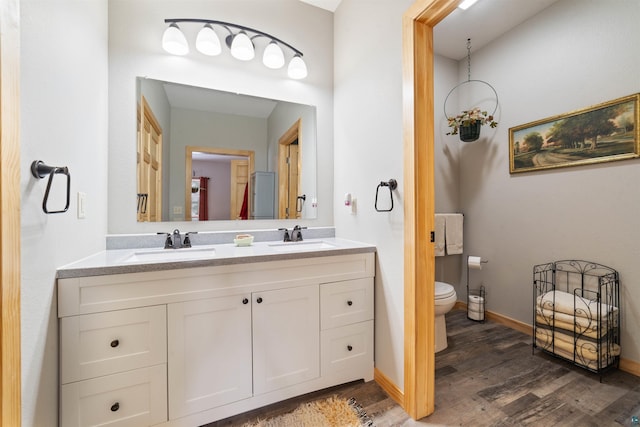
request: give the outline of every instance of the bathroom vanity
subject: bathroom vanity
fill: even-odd
[[[245,248],[225,244],[210,246],[207,256],[193,250],[195,260],[181,254],[173,261],[171,253],[159,261],[147,252],[128,250],[107,251],[58,270],[58,312],[60,331],[60,426],[106,425],[111,426],[198,426],[275,402],[316,390],[358,379],[373,380],[373,315],[375,247],[329,237],[321,242],[304,241],[304,245],[261,242]]]

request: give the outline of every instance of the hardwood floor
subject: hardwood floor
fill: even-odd
[[[584,427],[631,426],[631,415],[640,416],[640,378],[618,370],[614,370],[604,374],[600,383],[600,377],[536,350],[532,355],[531,338],[527,335],[499,324],[490,322],[478,323],[467,319],[465,311],[455,310],[446,315],[449,347],[436,355],[436,391],[435,414],[417,421],[410,419],[402,409],[389,398],[375,382],[356,382],[313,393],[213,423],[206,427],[238,426],[248,421],[275,416],[291,411],[301,403],[333,395],[356,399],[372,419],[376,427],[397,426],[407,427],[416,426],[568,426]]]

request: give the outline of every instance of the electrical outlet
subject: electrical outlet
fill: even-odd
[[[173,209],[173,214],[179,215],[183,213],[183,209],[182,206],[174,206]]]
[[[86,193],[82,192],[78,192],[77,195],[77,218],[80,219],[85,219],[86,217]]]

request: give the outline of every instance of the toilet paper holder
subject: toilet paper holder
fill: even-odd
[[[486,291],[482,282],[478,288],[471,288],[470,283],[470,270],[475,269],[482,270],[482,265],[488,263],[488,261],[476,256],[467,256],[467,317],[468,319],[484,323],[486,311]]]

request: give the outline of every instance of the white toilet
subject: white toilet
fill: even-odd
[[[447,336],[446,329],[445,314],[451,310],[457,300],[457,296],[454,287],[451,285],[443,282],[435,281],[435,351],[436,353],[447,348]]]

